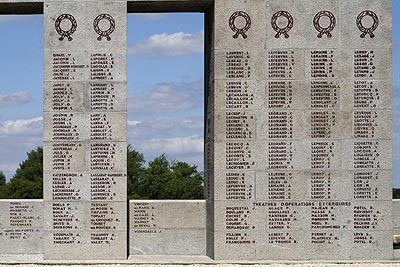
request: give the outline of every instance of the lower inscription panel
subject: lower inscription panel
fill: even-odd
[[[337,259],[337,255],[341,255],[341,259],[365,260],[382,259],[388,260],[392,258],[392,233],[386,229],[392,229],[392,212],[391,201],[264,201],[255,202],[245,201],[230,201],[229,204],[222,202],[215,202],[215,216],[225,218],[223,223],[217,223],[214,234],[216,249],[215,257],[258,260],[332,260]]]
[[[0,254],[43,254],[43,204],[42,200],[0,200],[0,210],[2,211],[0,214]]]
[[[129,247],[130,255],[204,255],[205,251],[206,205],[204,200],[192,201],[167,200],[155,201],[141,201],[130,201],[130,207],[129,211],[130,223],[129,233],[130,233]]]
[[[78,260],[81,259],[88,259],[88,254],[91,255],[90,260],[107,259],[111,260],[116,259],[127,258],[127,252],[124,247],[119,244],[127,244],[127,236],[126,231],[70,231],[46,232],[44,238],[45,249],[47,257],[56,258],[60,260],[73,258]],[[63,254],[59,252],[63,250]],[[85,251],[88,253],[81,253]]]

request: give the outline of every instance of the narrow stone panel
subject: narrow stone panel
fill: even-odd
[[[45,243],[44,254],[46,259],[127,259],[126,148],[126,27],[126,2],[110,1],[95,2],[63,1],[50,1],[44,3],[45,25],[45,62],[44,75],[45,85],[44,126],[44,197]]]

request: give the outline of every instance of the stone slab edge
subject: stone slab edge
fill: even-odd
[[[41,256],[35,257],[21,256],[20,258],[10,255],[2,255],[0,258],[0,267],[10,265],[14,266],[18,265],[35,264],[44,266],[49,265],[56,266],[54,265],[67,266],[75,264],[90,265],[115,264],[121,266],[120,264],[124,264],[128,266],[142,266],[142,267],[158,265],[178,266],[187,265],[203,266],[216,265],[226,266],[240,264],[259,266],[268,266],[275,265],[284,267],[288,265],[299,266],[306,265],[307,267],[332,266],[340,265],[340,267],[351,266],[359,267],[362,266],[374,267],[372,266],[399,266],[400,262],[400,259],[388,261],[351,261],[347,260],[343,261],[323,261],[319,260],[305,261],[216,261],[204,256],[163,256],[159,255],[141,256],[132,256],[127,260],[71,260],[67,261],[51,260],[43,260]]]

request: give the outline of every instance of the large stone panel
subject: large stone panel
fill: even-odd
[[[385,0],[276,0],[230,1],[216,0],[213,20],[208,21],[216,35],[211,38],[208,55],[215,55],[211,67],[206,122],[216,122],[208,127],[205,159],[207,179],[207,254],[218,260],[309,260],[392,259],[391,238],[392,221],[391,198],[392,153],[391,22],[391,0]]]

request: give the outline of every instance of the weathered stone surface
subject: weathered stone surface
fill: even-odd
[[[205,255],[206,219],[206,208],[205,201],[178,201],[174,200],[158,201],[143,201],[130,201],[129,213],[130,223],[129,225],[130,229],[130,255]]]
[[[265,22],[265,8],[263,0],[255,0],[251,2],[244,2],[240,0],[222,1],[215,1],[214,18],[214,26],[213,30],[215,39],[213,45],[215,50],[219,50],[234,51],[251,49],[251,52],[262,51],[262,47],[258,46],[264,42]],[[240,33],[237,37],[236,32],[229,27],[229,21],[232,20],[232,23],[239,29],[246,27],[247,22],[245,17],[241,15],[237,18],[231,16],[237,11],[241,11],[246,13],[251,22],[249,30],[242,35]],[[216,64],[218,64],[218,55],[216,55]],[[256,53],[252,59],[256,59]],[[253,70],[260,69],[260,66]]]
[[[125,173],[112,172],[108,173],[100,172],[84,173],[82,174],[78,172],[65,172],[61,173],[55,172],[45,172],[45,177],[51,181],[44,186],[44,199],[51,199],[54,201],[124,201],[124,194],[127,190],[127,185],[125,181],[126,177]]]
[[[86,106],[87,110],[96,111],[109,111],[122,112],[127,110],[127,106],[126,99],[127,99],[126,92],[126,83],[114,82],[93,82],[86,86],[87,97]]]
[[[41,200],[0,200],[0,210],[2,211],[0,214],[0,228],[26,228],[43,228],[43,204]]]
[[[127,243],[127,236],[126,231],[59,231],[46,231],[44,234],[44,246],[45,256],[48,258],[63,260],[73,259],[76,260],[95,260],[104,259],[111,260],[126,259],[127,252],[123,249]]]
[[[144,230],[146,229],[130,230],[131,241],[130,242],[130,255],[205,255],[205,228],[201,229],[152,229]]]
[[[43,239],[44,233],[42,228],[10,228],[6,229],[0,229],[0,242],[2,245],[0,248],[0,254],[42,254],[44,250],[43,247]]]
[[[92,142],[89,144],[87,144],[86,156],[87,160],[87,169],[93,171],[103,171],[122,172],[126,171],[127,154],[126,153],[126,142]]]
[[[125,55],[120,52],[114,52],[114,49],[109,51],[113,53],[95,52],[90,53],[86,52],[67,52],[57,51],[53,52],[49,51],[45,51],[44,56],[46,67],[44,70],[44,77],[45,81],[78,81],[82,82],[89,81],[93,82],[95,81],[99,82],[110,81],[108,82],[117,81],[124,81],[124,77],[126,76],[126,62]],[[100,60],[102,63],[98,64]]]
[[[392,32],[392,9],[392,3],[389,1],[377,1],[361,0],[351,1],[341,0],[340,3],[341,14],[340,14],[342,23],[340,24],[341,38],[340,42],[342,47],[344,46],[352,48],[391,48],[392,38],[391,32]],[[373,33],[375,38],[370,38],[370,35],[367,34],[365,38],[355,38],[363,33],[356,27],[349,27],[349,25],[356,25],[356,19],[364,10],[369,10],[374,12],[378,18],[379,24],[376,30]],[[373,25],[372,17],[366,16],[360,22],[368,28]],[[392,61],[388,61],[389,64]]]
[[[78,112],[84,112],[84,84],[77,82],[45,82],[44,107],[44,111],[70,111],[74,110]]]
[[[142,200],[138,201],[130,200],[130,225],[135,228],[136,215],[140,217],[142,213],[151,217],[152,223],[150,227],[163,228],[183,229],[188,228],[205,228],[205,201],[189,200],[176,200],[148,201]]]
[[[255,181],[255,172],[245,171],[228,171],[224,172],[217,172],[214,174],[215,180],[215,189],[214,200],[245,200],[254,199],[256,194],[255,193],[256,188]]]
[[[45,31],[49,35],[45,47],[45,51],[59,51],[71,53],[72,52],[84,52],[80,55],[90,59],[90,53],[103,53],[116,52],[125,53],[126,49],[126,3],[115,1],[101,1],[100,6],[98,3],[90,1],[68,1],[58,0],[56,1],[46,1],[44,11],[47,18],[44,23]],[[58,39],[59,35],[54,29],[54,25],[60,14],[71,14],[75,19],[77,25],[76,30],[71,36],[73,40],[69,41],[64,40],[60,42]],[[110,35],[110,42],[105,38],[101,41],[96,40],[99,35],[94,31],[93,22],[98,15],[105,13],[109,14],[115,21],[115,29]],[[101,27],[105,30],[109,28],[109,23],[105,21],[100,21]],[[124,65],[117,66],[125,73]],[[68,29],[67,22],[65,28]]]
[[[392,107],[392,80],[369,80],[365,79],[363,80],[346,81],[342,82],[341,104],[341,108],[344,109],[364,108],[369,109],[384,109]]]

